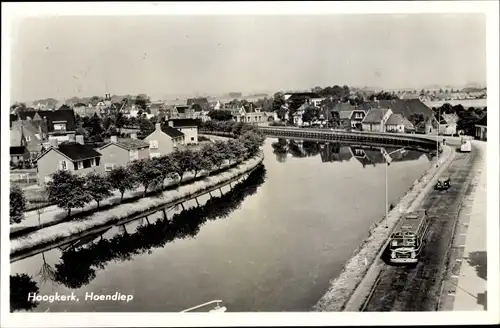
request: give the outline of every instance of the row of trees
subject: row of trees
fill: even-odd
[[[227,121],[209,120],[211,121],[201,122],[199,126],[199,129],[207,131],[231,133],[238,137],[249,132],[251,132],[262,138],[261,139],[261,143],[263,140],[264,134],[258,129],[258,127],[250,124],[246,124],[242,122],[231,121]]]
[[[118,167],[105,174],[101,174],[93,172],[83,176],[74,174],[68,171],[57,171],[52,176],[52,180],[47,185],[46,190],[49,201],[66,210],[69,218],[72,208],[81,208],[91,201],[95,201],[98,209],[101,201],[111,196],[114,189],[120,192],[122,201],[125,192],[142,186],[145,197],[149,190],[158,189],[162,190],[164,180],[168,178],[177,179],[180,185],[186,172],[192,172],[195,178],[202,171],[211,171],[215,169],[219,170],[224,163],[232,164],[257,155],[263,140],[262,136],[250,130],[242,133],[240,128],[240,138],[226,141],[217,141],[205,145],[199,150],[193,150],[189,148],[178,149],[168,155],[150,159],[138,160],[125,167]],[[10,201],[10,219],[11,223],[21,222],[26,205],[26,200],[21,189],[15,186],[11,188]]]

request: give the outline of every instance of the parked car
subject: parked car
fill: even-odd
[[[438,190],[448,190],[451,184],[450,178],[448,176],[444,176],[439,178],[435,186],[435,189]]]

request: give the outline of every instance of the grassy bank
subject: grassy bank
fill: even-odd
[[[391,211],[387,217],[387,228],[381,223],[386,221],[382,218],[369,232],[367,237],[354,252],[352,257],[349,259],[338,277],[331,280],[330,286],[324,295],[313,308],[314,311],[342,311],[356,289],[364,278],[371,266],[379,257],[385,245],[392,230],[403,214],[409,210],[413,210],[422,195],[428,187],[436,175],[441,172],[442,165],[438,169],[433,162],[431,167],[417,180],[406,194],[399,202],[397,206]],[[441,156],[442,163],[452,158],[453,152],[450,147],[446,147],[442,157]]]
[[[135,202],[116,206],[111,209],[98,212],[88,216],[81,220],[66,222],[38,230],[28,235],[11,241],[11,254],[18,253],[45,244],[57,241],[93,228],[121,220],[161,206],[166,204],[171,203],[200,191],[208,189],[221,183],[232,179],[250,171],[261,163],[263,159],[262,154],[244,162],[231,169],[217,175],[206,177],[202,180],[196,181],[190,184],[182,186],[175,190],[165,191],[156,196],[142,198]]]

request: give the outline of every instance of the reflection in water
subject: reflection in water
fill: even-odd
[[[43,262],[42,266],[38,274],[39,277],[40,275],[40,281],[43,283],[47,283],[45,282],[50,281],[57,284],[56,280],[55,282],[56,276],[55,271],[53,267],[47,263],[44,252],[42,252],[42,256]]]
[[[288,154],[299,158],[315,156],[319,154],[322,162],[338,162],[349,161],[353,157],[364,166],[376,166],[376,164],[384,164],[385,160],[382,154],[382,148],[390,153],[402,147],[379,147],[359,145],[344,144],[337,142],[323,142],[317,141],[285,139],[280,138],[277,142],[272,143],[273,151],[278,162],[285,162]],[[423,153],[419,151],[410,149],[406,149],[404,152],[391,155],[394,162],[403,161],[411,161],[420,159]]]
[[[29,300],[27,296],[30,294],[38,293],[39,289],[36,282],[32,280],[32,278],[26,274],[18,274],[10,276],[10,312],[24,310],[28,311],[38,306],[39,303],[33,300]]]
[[[257,189],[265,180],[265,169],[262,164],[246,179],[233,187],[231,192],[217,198],[211,198],[203,206],[191,208],[174,215],[170,220],[163,218],[151,224],[139,226],[134,234],[127,233],[126,230],[110,239],[100,239],[84,248],[77,249],[73,248],[64,251],[59,262],[55,266],[54,280],[68,288],[77,289],[87,284],[96,277],[96,270],[105,268],[106,263],[110,261],[130,261],[134,255],[149,253],[152,248],[160,248],[176,239],[194,238],[198,233],[202,225],[208,220],[214,220],[218,218],[225,218],[232,212],[239,207],[244,198],[255,193]]]

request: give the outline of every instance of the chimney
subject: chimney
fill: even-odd
[[[168,123],[168,124],[170,127],[174,127],[174,123],[173,120],[170,120]]]
[[[161,130],[161,122],[160,124],[159,122],[155,124],[155,130],[157,131]]]
[[[117,143],[117,136],[115,135],[110,137],[110,141],[114,143]]]
[[[84,136],[82,135],[76,135],[75,137],[76,143],[78,143],[82,145],[84,145]]]
[[[58,140],[54,138],[55,139],[50,139],[49,142],[51,147],[57,148],[58,146]]]
[[[131,133],[130,136],[131,139],[137,139],[137,133]]]

